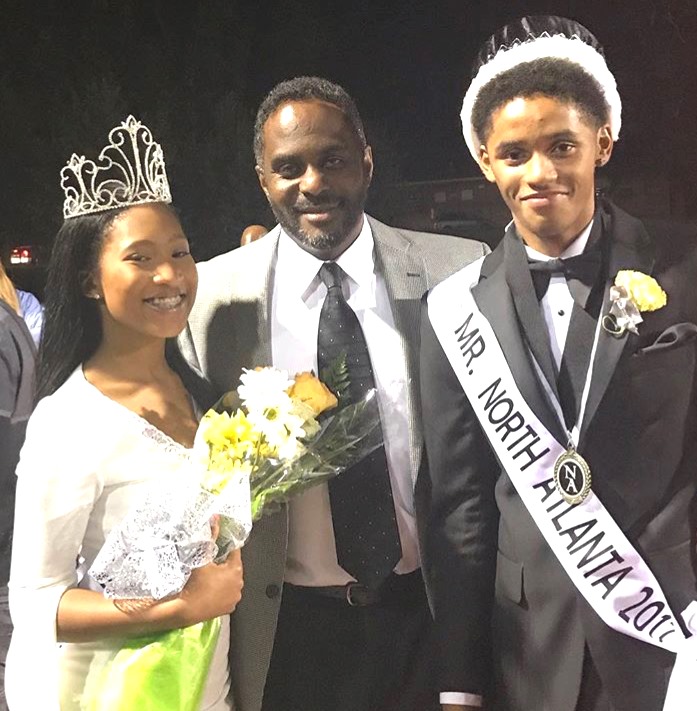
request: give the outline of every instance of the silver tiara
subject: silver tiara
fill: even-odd
[[[65,194],[63,213],[65,219],[127,206],[154,202],[171,203],[171,193],[166,173],[163,153],[160,144],[155,142],[149,129],[131,115],[125,121],[110,131],[108,145],[103,148],[96,163],[74,153],[61,172],[61,185]]]

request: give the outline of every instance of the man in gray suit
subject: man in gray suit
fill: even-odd
[[[366,354],[370,380],[377,386],[385,445],[371,462],[370,478],[360,465],[335,479],[371,486],[384,479],[388,505],[375,512],[376,495],[352,497],[323,485],[294,500],[278,514],[257,522],[244,549],[245,593],[232,619],[230,660],[235,708],[241,711],[322,711],[333,708],[348,711],[425,711],[439,707],[432,667],[431,619],[420,569],[426,551],[417,538],[413,491],[423,452],[417,362],[420,298],[427,289],[487,251],[484,245],[466,240],[391,228],[363,214],[374,163],[355,104],[342,88],[323,79],[300,77],[277,85],[260,106],[255,127],[255,154],[259,181],[280,224],[266,236],[246,247],[201,264],[198,299],[181,342],[185,357],[209,379],[219,394],[237,387],[241,368],[272,364],[292,372],[318,369],[318,331],[322,331],[330,292],[336,308],[355,322],[353,339]],[[344,552],[347,529],[350,547],[369,557],[376,550],[388,564],[383,573],[369,574],[352,569]],[[363,528],[369,516],[389,520],[388,529],[373,542]],[[339,510],[349,500],[355,508],[347,528],[339,525]]]

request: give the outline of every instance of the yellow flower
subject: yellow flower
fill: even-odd
[[[321,382],[312,372],[303,372],[296,375],[292,386],[288,391],[289,396],[294,399],[297,399],[311,407],[315,416],[319,415],[326,410],[336,407],[338,401],[336,397],[323,382]]]
[[[245,413],[241,410],[237,410],[234,414],[230,415],[226,412],[218,413],[210,409],[204,416],[202,420],[204,441],[214,448],[227,448],[240,446],[245,447],[254,445],[258,438],[258,433],[254,430]]]
[[[232,434],[238,442],[256,442],[258,435],[254,430],[249,420],[246,415],[242,410],[238,409],[230,418],[230,422],[228,432]]]
[[[630,270],[622,270],[617,273],[615,280],[615,286],[625,289],[629,298],[633,301],[640,312],[649,311],[654,311],[665,306],[667,302],[667,295],[655,279],[648,275],[641,272]]]
[[[247,476],[251,474],[251,465],[249,462],[237,460],[228,460],[224,469],[215,468],[221,464],[220,460],[212,460],[201,482],[201,486],[206,490],[214,494],[220,494],[232,479],[237,476],[242,474]]]
[[[230,418],[227,412],[218,413],[210,409],[204,416],[201,423],[204,440],[208,444],[215,447],[223,447],[228,443],[227,430],[229,424]]]

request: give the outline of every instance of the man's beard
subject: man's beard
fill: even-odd
[[[295,211],[299,206],[297,202],[294,208],[285,208],[270,204],[275,217],[285,232],[299,243],[313,251],[326,251],[335,248],[345,240],[349,231],[357,224],[362,213],[367,195],[367,187],[362,193],[351,200],[342,200],[340,206],[342,211],[339,223],[329,231],[309,233],[302,228],[300,222],[301,214]],[[303,203],[303,208],[308,209],[314,206],[310,203]],[[321,204],[316,206],[321,212]]]

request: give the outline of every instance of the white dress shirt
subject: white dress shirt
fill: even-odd
[[[356,314],[364,333],[374,372],[397,522],[402,548],[402,557],[395,568],[396,573],[408,573],[420,567],[413,501],[413,483],[415,474],[412,470],[409,455],[405,357],[395,325],[384,278],[375,269],[374,242],[369,223],[364,217],[361,231],[354,243],[335,260],[348,277],[344,281],[344,293],[349,304]],[[317,273],[324,262],[301,248],[285,232],[281,230],[274,272],[271,323],[273,366],[287,370],[291,374],[311,370],[317,373],[317,337],[320,313],[327,291]],[[307,586],[343,585],[355,579],[338,565],[327,485],[319,485],[289,503],[289,536],[285,580],[291,584]]]
[[[558,368],[560,365],[568,332],[574,300],[568,287],[566,277],[562,274],[551,276],[548,288],[540,303],[550,338],[552,354]],[[478,706],[482,706],[482,697],[474,694],[464,694],[460,692],[441,692],[440,697],[441,704],[446,704]],[[593,224],[593,219],[589,224],[569,246],[558,257],[564,259],[582,254],[586,247]],[[525,245],[525,249],[529,259],[547,261],[554,258]]]
[[[574,300],[568,287],[566,277],[562,274],[556,274],[551,276],[548,288],[540,303],[550,338],[552,354],[558,368],[560,365],[568,332]],[[558,257],[564,259],[580,255],[585,250],[593,224],[593,219],[589,224],[569,246]],[[525,249],[529,259],[544,261],[548,261],[554,258],[525,245]]]

